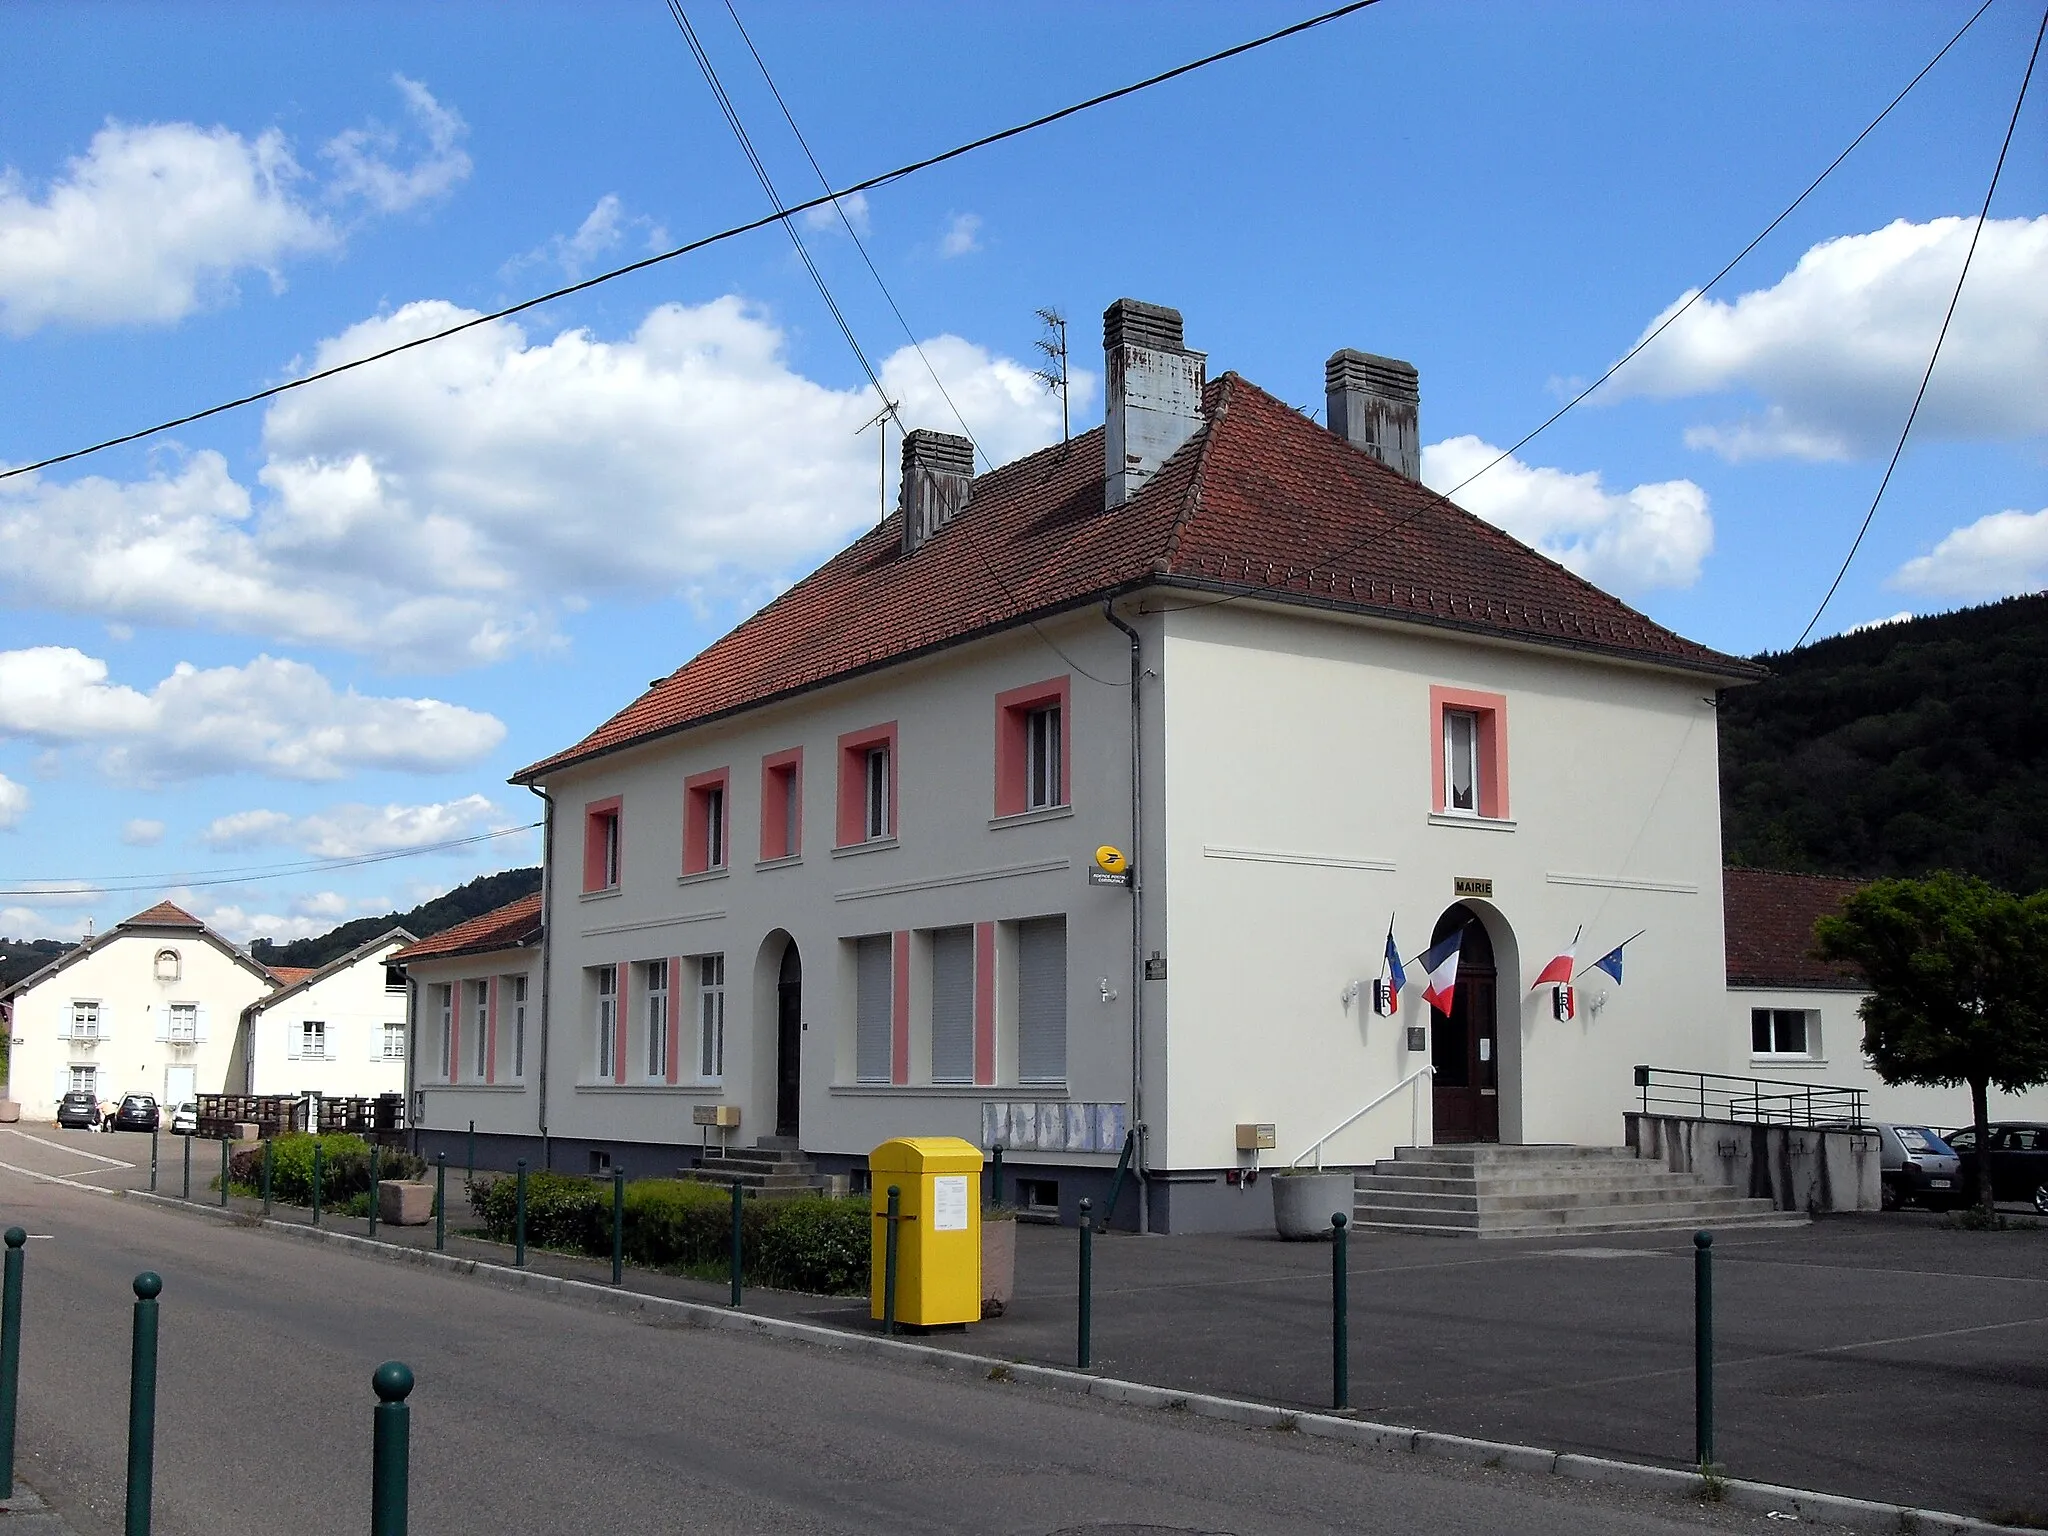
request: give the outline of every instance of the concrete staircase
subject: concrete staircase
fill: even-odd
[[[1480,1144],[1396,1148],[1395,1157],[1355,1176],[1354,1229],[1482,1238],[1560,1237],[1677,1228],[1805,1225],[1805,1214],[1777,1210],[1769,1200],[1742,1197],[1737,1191],[1640,1159],[1627,1147],[1529,1146]]]
[[[766,1197],[799,1196],[821,1191],[827,1186],[812,1160],[800,1150],[793,1138],[763,1136],[750,1148],[706,1151],[697,1169],[685,1170],[685,1176],[728,1187],[736,1180],[751,1192]]]

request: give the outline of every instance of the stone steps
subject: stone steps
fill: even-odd
[[[705,1152],[696,1168],[683,1170],[684,1177],[728,1187],[736,1182],[744,1188],[764,1197],[790,1197],[820,1192],[827,1186],[813,1160],[783,1138],[761,1138],[754,1147]]]

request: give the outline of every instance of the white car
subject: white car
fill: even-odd
[[[198,1129],[198,1116],[196,1103],[186,1102],[175,1107],[170,1116],[169,1129],[173,1134],[190,1135],[196,1134]]]

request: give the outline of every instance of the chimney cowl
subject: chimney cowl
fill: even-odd
[[[1330,357],[1326,364],[1327,423],[1331,431],[1411,480],[1420,480],[1419,405],[1419,377],[1417,369],[1406,361],[1344,348]]]
[[[1111,305],[1104,313],[1105,381],[1105,508],[1113,509],[1134,498],[1142,487],[1203,424],[1202,398],[1206,380],[1206,354],[1185,349],[1182,316],[1174,309],[1125,298]]]
[[[975,453],[970,438],[918,428],[904,434],[902,441],[901,507],[904,515],[902,550],[906,556],[916,551],[964,509],[970,497]]]

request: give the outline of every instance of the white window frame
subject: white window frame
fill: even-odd
[[[1817,1009],[1754,1006],[1751,1010],[1751,1058],[1787,1061],[1807,1061],[1820,1059],[1820,1015]],[[1794,1018],[1799,1020],[1801,1043],[1798,1048],[1786,1048],[1780,1044],[1780,1022]],[[1767,1047],[1759,1049],[1756,1042],[1757,1026],[1760,1020],[1764,1023]]]
[[[616,964],[593,967],[596,992],[594,1019],[596,1031],[596,1070],[598,1081],[611,1081],[616,1077],[617,1055],[618,981]]]
[[[721,783],[706,786],[700,791],[702,812],[706,819],[705,834],[706,870],[724,869],[727,865],[726,828],[726,785]]]
[[[697,1077],[702,1084],[722,1084],[725,1040],[725,962],[722,954],[694,957],[694,964],[697,974]]]
[[[1025,809],[1030,810],[1048,809],[1065,804],[1062,768],[1062,708],[1057,702],[1027,710],[1025,720]]]
[[[646,1076],[650,1082],[666,1081],[671,1018],[670,1003],[670,968],[667,960],[653,960],[645,964],[646,1036],[647,1049]]]
[[[97,1000],[73,999],[71,1006],[71,1019],[67,1038],[75,1040],[104,1038],[101,1026],[101,1003]]]
[[[403,1060],[405,1056],[405,1025],[401,1022],[386,1022],[383,1026],[381,1060]]]
[[[610,890],[618,888],[620,881],[621,812],[618,808],[601,814],[604,824],[604,883],[601,889]]]
[[[515,1080],[523,1080],[525,1073],[525,1040],[528,993],[528,978],[522,975],[512,977],[513,1035],[513,1053],[512,1072]]]
[[[304,1060],[329,1060],[326,1022],[321,1020],[302,1020],[298,1026],[301,1038],[300,1058]]]
[[[455,1063],[453,1053],[454,994],[458,983],[444,983],[436,985],[440,1035],[440,1077],[445,1082],[452,1082]]]
[[[1481,718],[1476,711],[1447,707],[1443,713],[1444,814],[1478,818],[1485,801],[1480,744]],[[1459,805],[1456,784],[1461,756],[1469,774],[1469,804]],[[1458,738],[1458,728],[1461,724],[1467,733],[1462,752]]]
[[[892,835],[889,812],[890,792],[890,775],[893,770],[889,743],[881,742],[866,747],[863,768],[863,798],[864,836],[866,841],[885,840]]]
[[[169,1018],[166,1037],[169,1043],[179,1045],[196,1044],[198,1037],[198,1017],[199,1005],[195,1003],[173,1002],[168,1004]]]
[[[71,1064],[68,1069],[68,1092],[88,1092],[97,1100],[98,1094],[98,1064],[86,1064]]]
[[[489,1041],[490,985],[488,979],[480,979],[469,984],[473,989],[473,1021],[475,1028],[475,1042],[472,1048],[473,1080],[481,1082],[489,1076]]]

